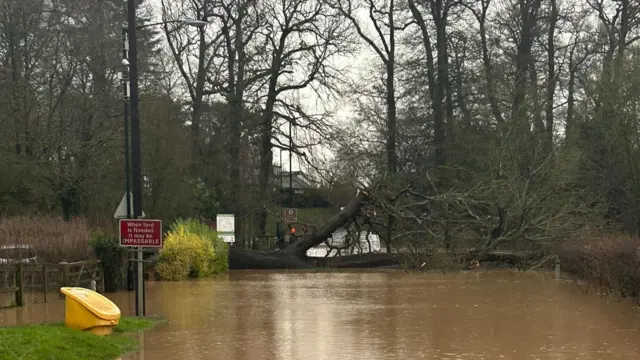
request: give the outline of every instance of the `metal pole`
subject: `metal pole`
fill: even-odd
[[[289,197],[290,207],[293,208],[293,197],[292,178],[292,152],[293,148],[292,135],[292,123],[293,122],[289,121],[289,138],[290,142],[289,155]]]
[[[284,203],[283,180],[284,174],[283,170],[282,147],[279,150],[279,164],[280,168],[279,179],[279,190],[278,194],[279,204],[279,211],[278,224],[280,232],[278,234],[276,248],[281,249],[284,242],[285,227],[284,224],[285,224],[284,217],[284,210],[285,208]]]
[[[132,215],[130,185],[131,181],[130,168],[130,147],[129,124],[129,91],[128,64],[123,60],[122,68],[122,81],[124,125],[124,142],[125,164],[125,190],[126,212],[126,218],[130,219]],[[127,27],[125,24],[122,29],[122,36],[123,46],[122,55],[123,59],[128,61],[128,54],[129,46],[127,40]],[[129,282],[131,278],[127,277],[127,289],[133,290],[136,286],[134,283],[134,288],[131,288]],[[128,253],[129,262],[131,262],[135,259]],[[138,300],[136,296],[136,303]]]
[[[130,169],[129,128],[129,92],[128,65],[123,63],[122,72],[122,81],[123,101],[124,109],[123,107],[124,121],[124,141],[125,163],[125,187],[126,211],[127,219],[131,218],[130,179]],[[122,30],[123,52],[123,60],[128,60],[128,56],[127,29],[125,25]]]
[[[142,216],[142,185],[141,162],[140,128],[139,119],[139,104],[138,81],[137,52],[136,17],[136,4],[134,0],[127,0],[128,23],[130,68],[130,90],[131,112],[131,139],[132,187],[134,218],[138,218]],[[137,277],[136,296],[137,300],[136,309],[136,316],[140,316],[144,314],[143,265],[143,256],[142,249],[138,247],[137,260]]]
[[[132,179],[133,215],[137,218],[142,216],[142,185],[141,162],[140,128],[139,117],[139,101],[138,78],[137,55],[137,45],[135,4],[134,0],[128,0],[129,24],[128,28],[129,36],[130,78],[130,89],[131,117],[130,121],[131,127],[131,149]]]
[[[279,157],[280,172],[279,176],[280,194],[279,198],[281,210],[281,215],[284,208],[283,203],[283,191],[282,193],[283,187],[283,168],[282,153],[282,149],[279,149]]]

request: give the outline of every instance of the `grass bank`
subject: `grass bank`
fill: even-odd
[[[6,327],[0,328],[0,360],[84,360],[88,359],[105,360],[113,360],[118,358],[122,355],[137,350],[138,342],[127,334],[151,328],[157,321],[147,318],[123,317],[111,336],[97,336],[91,333],[70,329],[61,324],[47,324]]]
[[[562,270],[580,278],[592,287],[599,291],[605,291],[624,298],[631,298],[640,303],[640,238],[625,236],[604,236],[599,238],[587,239],[566,244],[559,251]]]

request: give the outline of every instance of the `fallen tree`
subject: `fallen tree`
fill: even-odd
[[[302,269],[325,268],[374,268],[391,267],[405,264],[402,254],[376,253],[369,253],[352,255],[328,257],[309,257],[305,256],[299,257],[285,251],[269,251],[247,250],[234,248],[230,250],[229,265],[230,269]],[[485,252],[473,249],[459,252],[459,257],[465,264],[472,261],[496,263],[512,266],[530,263],[541,258],[544,253],[529,251],[518,252],[506,251],[491,251]]]
[[[306,254],[309,249],[325,242],[338,228],[347,226],[360,216],[363,205],[370,200],[367,192],[361,190],[343,209],[314,231],[301,237],[297,242],[289,245],[284,250],[269,251],[249,250],[234,248],[230,249],[229,264],[230,269],[310,269],[319,267],[324,268],[369,268],[388,267],[403,264],[404,260],[402,254],[388,253],[370,253],[325,257],[308,257]],[[537,252],[519,252],[499,251],[494,248],[490,248],[459,250],[457,257],[464,262],[475,260],[481,262],[501,262],[511,265],[515,265],[540,258],[541,254]]]
[[[299,240],[280,251],[259,251],[234,248],[230,249],[229,264],[230,269],[305,269],[317,267],[356,268],[367,268],[389,266],[399,263],[393,254],[370,253],[358,255],[318,258],[311,258],[306,255],[307,250],[323,243],[339,228],[347,225],[360,214],[362,206],[369,198],[368,192],[360,191],[341,211],[334,215],[325,223],[310,233],[302,236]]]
[[[385,253],[370,253],[353,255],[330,257],[299,257],[289,254],[284,251],[267,251],[247,250],[234,248],[230,250],[229,265],[230,269],[302,269],[325,268],[370,268],[387,267],[399,264],[399,257]]]

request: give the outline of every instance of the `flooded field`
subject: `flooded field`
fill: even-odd
[[[140,336],[141,350],[122,359],[163,359],[305,360],[450,359],[523,359],[582,359],[587,360],[640,359],[640,318],[629,304],[594,295],[584,295],[572,282],[555,280],[552,274],[528,274],[508,272],[483,272],[460,274],[407,274],[397,271],[325,273],[236,271],[222,278],[184,282],[152,282],[147,284],[147,313],[164,316],[167,322]],[[64,309],[62,300],[45,304],[29,305],[21,309],[0,310],[0,325],[46,321],[62,321]],[[108,294],[127,315],[133,312],[133,293]]]

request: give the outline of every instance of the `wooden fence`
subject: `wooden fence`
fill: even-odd
[[[52,264],[43,263],[39,264],[28,264],[0,265],[0,297],[8,297],[12,300],[9,306],[24,306],[26,294],[42,294],[44,303],[48,301],[51,291],[58,293],[58,298],[63,298],[58,289],[62,287],[80,287],[91,288],[95,284],[96,290],[104,292],[104,274],[99,260],[89,260],[80,262]]]

